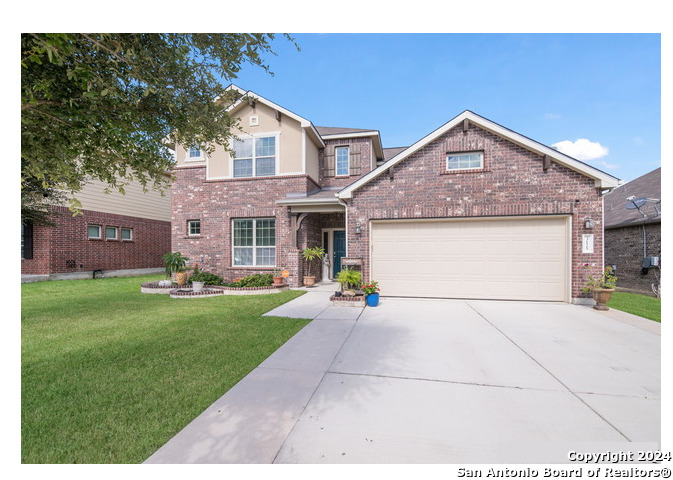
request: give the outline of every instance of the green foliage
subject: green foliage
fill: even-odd
[[[603,271],[600,277],[597,278],[592,275],[588,276],[588,280],[582,290],[586,293],[594,290],[601,289],[614,289],[616,285],[617,277],[613,274],[613,270],[611,266],[606,266]]]
[[[361,288],[363,292],[367,295],[379,292],[380,290],[378,286],[378,282],[371,282],[368,284],[363,284]]]
[[[253,274],[246,277],[237,282],[231,283],[230,286],[235,287],[260,287],[269,286],[273,284],[273,274]]]
[[[337,277],[337,281],[342,285],[342,289],[349,289],[356,288],[360,287],[362,280],[362,276],[361,272],[357,270],[352,267],[347,267],[338,272]]]
[[[224,281],[222,277],[212,273],[203,271],[195,272],[190,278],[190,282],[198,281],[203,282],[208,285],[224,285]]]
[[[319,246],[315,246],[313,247],[308,247],[302,250],[302,258],[308,262],[308,275],[311,276],[311,267],[314,261],[322,259],[326,252],[323,247]]]
[[[167,252],[162,257],[164,262],[165,268],[166,277],[170,278],[172,274],[178,272],[186,270],[186,263],[189,259],[188,257],[184,257],[180,252]]]
[[[216,33],[175,34],[171,33],[91,33],[27,33],[21,35],[21,189],[34,193],[39,188],[77,192],[88,178],[98,179],[121,192],[130,181],[137,180],[145,187],[165,190],[169,185],[173,158],[170,148],[174,141],[184,145],[203,145],[210,152],[216,144],[227,145],[236,122],[225,110],[236,97],[225,93],[222,81],[229,83],[246,63],[272,73],[262,56],[273,53],[274,34]],[[70,209],[79,210],[75,201]]]

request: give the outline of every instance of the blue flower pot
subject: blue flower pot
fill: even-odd
[[[373,294],[368,294],[366,298],[367,306],[374,307],[378,306],[379,302],[379,293],[371,293]]]

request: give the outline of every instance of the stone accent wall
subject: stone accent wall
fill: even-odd
[[[609,229],[605,230],[605,265],[616,265],[617,287],[621,289],[652,295],[651,283],[657,283],[657,276],[661,274],[659,268],[652,268],[645,274],[641,273],[644,257],[661,256],[661,223],[651,223],[649,224]],[[644,237],[646,241],[646,251],[643,244]]]
[[[33,259],[22,259],[21,274],[36,274],[45,275],[57,273],[90,272],[94,270],[112,270],[154,268],[163,267],[162,255],[171,249],[170,222],[85,210],[79,215],[74,217],[67,207],[53,207],[52,221],[57,225],[53,227],[33,226]],[[103,239],[88,239],[87,225],[100,225]],[[105,240],[105,226],[117,227],[118,240]],[[133,229],[131,241],[121,241],[121,228],[129,228]]]
[[[360,257],[364,259],[364,279],[369,280],[369,222],[373,219],[407,219],[539,215],[572,215],[572,297],[586,297],[580,290],[589,274],[599,275],[602,268],[603,227],[602,222],[602,198],[592,179],[554,162],[544,172],[542,157],[502,138],[471,124],[467,132],[458,127],[446,133],[394,167],[392,175],[385,173],[356,191],[349,203],[347,233],[349,257]],[[484,169],[446,172],[446,152],[463,152],[484,151]],[[594,233],[594,254],[581,254],[582,233]],[[595,221],[595,227],[589,231],[583,227],[586,217]],[[356,235],[354,230],[358,222],[362,227],[362,234]],[[586,263],[591,266],[588,270],[582,266]]]

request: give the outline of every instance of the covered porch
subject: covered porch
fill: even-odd
[[[317,281],[333,279],[342,267],[342,260],[347,254],[345,222],[346,214],[346,205],[335,196],[338,189],[322,189],[306,194],[289,194],[284,198],[276,201],[277,205],[285,207],[289,209],[291,224],[291,238],[292,246],[300,251],[307,247],[322,246],[325,250],[326,254],[320,266],[314,264],[310,273],[317,276]],[[298,276],[301,284],[304,275],[309,275],[304,262],[300,262]]]

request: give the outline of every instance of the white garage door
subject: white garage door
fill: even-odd
[[[566,301],[569,281],[569,218],[557,217],[518,217],[460,220],[384,221],[372,222],[371,241],[371,278],[379,282],[382,295],[394,296]]]

